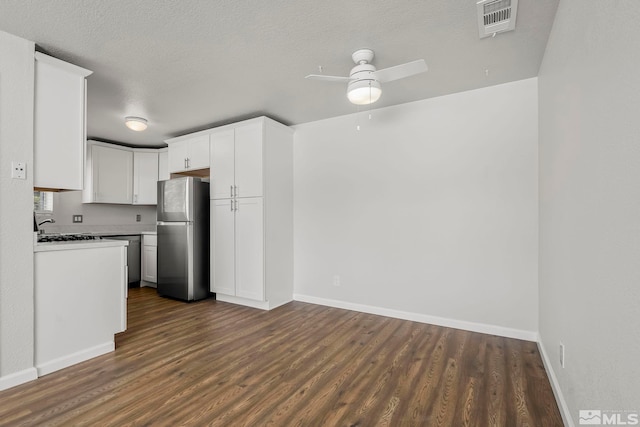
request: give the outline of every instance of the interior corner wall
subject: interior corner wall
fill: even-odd
[[[366,112],[294,126],[294,292],[300,299],[334,301],[474,324],[494,326],[536,334],[538,323],[538,216],[538,121],[537,78],[374,110],[370,121]]]
[[[35,370],[33,366],[34,344],[33,269],[33,121],[34,65],[34,43],[0,31],[0,390],[23,380],[35,378]],[[26,163],[27,180],[11,179],[11,161],[21,161]]]
[[[621,410],[640,411],[640,119],[640,30],[640,2],[608,2],[577,0],[561,0],[539,75],[540,159],[540,314],[540,336],[571,417],[577,421],[580,409]],[[560,367],[559,344],[565,345],[565,368]]]

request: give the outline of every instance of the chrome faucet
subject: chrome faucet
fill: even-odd
[[[41,234],[45,231],[41,229],[40,230],[40,226],[46,223],[55,223],[55,220],[51,218],[48,218],[37,224],[38,226],[38,234]]]

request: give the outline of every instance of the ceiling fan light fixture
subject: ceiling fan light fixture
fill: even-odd
[[[140,117],[128,116],[126,117],[125,118],[125,125],[130,129],[134,131],[139,131],[137,132],[144,131],[147,127],[147,120]]]
[[[348,87],[347,96],[350,102],[357,105],[367,105],[375,102],[381,97],[381,88],[380,83],[374,80],[361,80],[350,83]]]

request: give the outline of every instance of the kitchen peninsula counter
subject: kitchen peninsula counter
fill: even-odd
[[[34,245],[35,350],[35,362],[38,377],[115,350],[114,335],[126,329],[127,267],[127,241],[102,239],[92,240],[38,243]]]

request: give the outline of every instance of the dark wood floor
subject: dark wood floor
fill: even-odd
[[[129,290],[129,330],[118,336],[116,351],[0,393],[0,426],[123,426],[128,425],[151,426],[256,426],[261,425],[284,426],[562,426],[562,422],[535,343],[510,339],[297,302],[266,312],[211,300],[188,304],[158,297],[151,288]]]

